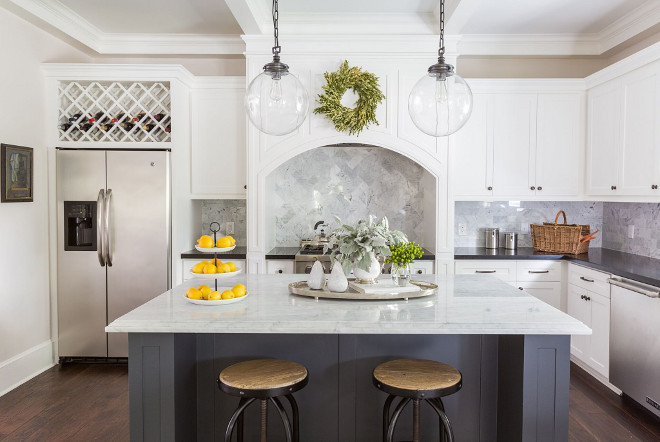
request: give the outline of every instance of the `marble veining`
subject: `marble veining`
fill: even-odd
[[[437,295],[405,301],[362,301],[307,298],[289,294],[287,284],[301,280],[301,275],[256,275],[250,274],[219,281],[219,286],[230,287],[239,282],[246,285],[249,295],[244,301],[224,306],[203,306],[191,304],[184,298],[187,287],[201,285],[201,280],[191,280],[155,298],[114,321],[105,330],[109,332],[202,333],[268,333],[367,334],[548,334],[552,335],[591,334],[590,329],[572,317],[490,275],[452,275],[448,276],[426,275],[418,279],[438,284],[439,288]]]
[[[654,258],[660,258],[660,203],[604,202],[603,214],[604,238],[603,247],[637,255]],[[627,234],[629,225],[634,225],[634,238],[630,239]]]
[[[603,202],[581,202],[519,201],[466,202],[455,202],[455,222],[454,247],[483,247],[485,243],[484,228],[499,228],[501,233],[509,231],[518,232],[518,247],[532,247],[530,232],[521,233],[521,225],[525,225],[529,231],[529,224],[541,224],[545,222],[553,222],[558,211],[565,210],[569,224],[590,224],[592,232],[600,228],[601,232],[591,243],[589,247],[601,247],[603,239]],[[466,224],[467,235],[461,236],[458,230],[459,224]],[[503,245],[503,238],[500,238],[500,244]]]
[[[353,224],[358,220],[372,214],[379,217],[388,216],[391,228],[403,231],[412,240],[425,245],[429,242],[424,236],[425,229],[434,232],[434,214],[425,214],[425,207],[435,207],[435,196],[434,179],[421,165],[395,152],[379,147],[349,146],[327,146],[311,150],[292,158],[273,171],[266,179],[267,223],[273,226],[268,243],[275,247],[299,245],[301,240],[314,237],[313,227],[317,221],[322,220],[330,224],[330,228],[337,227],[334,216],[340,217],[342,222]]]
[[[246,201],[243,199],[227,200],[202,200],[201,211],[201,218],[202,222],[201,229],[201,234],[211,234],[209,225],[213,222],[218,222],[220,225],[220,232],[221,236],[225,236],[225,222],[234,222],[234,233],[230,235],[235,238],[238,244],[247,244],[246,209]]]

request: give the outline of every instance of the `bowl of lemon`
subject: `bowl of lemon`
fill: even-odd
[[[206,279],[219,279],[232,277],[241,273],[241,269],[237,267],[234,262],[224,262],[217,258],[206,261],[202,261],[194,265],[191,270],[191,274],[197,278]]]
[[[236,242],[234,238],[230,236],[225,236],[218,239],[215,243],[212,237],[208,235],[203,235],[197,240],[197,244],[195,245],[195,249],[200,252],[207,253],[214,253],[227,252],[233,250],[236,246]]]
[[[209,286],[203,284],[196,288],[194,287],[189,287],[185,295],[186,300],[194,304],[201,305],[225,305],[243,301],[247,298],[248,294],[246,287],[242,284],[237,284],[232,287],[220,287],[216,290],[211,289]]]

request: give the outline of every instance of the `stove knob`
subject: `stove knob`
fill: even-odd
[[[312,266],[309,266],[309,265],[305,267],[305,272],[306,274],[310,274],[312,269]]]

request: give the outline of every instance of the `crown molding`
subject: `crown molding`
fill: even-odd
[[[589,89],[616,78],[634,70],[642,67],[650,63],[660,60],[660,41],[627,57],[585,78],[586,85]]]
[[[189,87],[193,87],[198,78],[181,65],[173,64],[107,64],[85,63],[42,63],[41,67],[46,77],[58,80],[134,81],[167,81],[178,80]],[[245,77],[228,77],[233,79],[241,78],[244,85]]]
[[[242,54],[245,48],[240,36],[234,35],[161,34],[129,34],[105,33],[69,8],[57,0],[9,0],[15,5],[82,43],[99,54],[183,54],[207,54],[215,55]]]
[[[656,1],[647,1],[647,2],[616,20],[598,33],[598,39],[600,42],[600,53],[603,53],[634,37],[644,31],[660,23],[660,2]]]

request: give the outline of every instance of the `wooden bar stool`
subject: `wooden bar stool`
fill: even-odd
[[[272,402],[279,413],[285,429],[287,442],[299,442],[299,420],[297,403],[291,394],[304,388],[308,382],[308,373],[305,367],[297,363],[288,361],[271,359],[259,359],[237,363],[226,368],[221,372],[217,381],[220,389],[227,394],[241,398],[237,407],[228,424],[225,435],[225,441],[230,442],[235,424],[238,422],[238,441],[243,442],[243,412],[251,403],[258,399],[261,403],[261,442],[266,442],[268,401]],[[293,426],[290,422],[286,412],[278,398],[282,396],[286,397],[291,405]]]
[[[441,397],[452,394],[460,390],[462,386],[462,377],[461,372],[449,365],[436,361],[416,359],[401,359],[386,362],[377,366],[373,372],[373,383],[379,389],[389,394],[383,409],[383,441],[392,442],[395,428],[399,417],[404,408],[412,401],[413,405],[413,442],[420,442],[420,401],[425,401],[434,409],[440,420],[440,430],[441,440],[453,442],[453,433],[450,422],[445,412]],[[396,397],[401,398],[390,418],[390,406]]]

